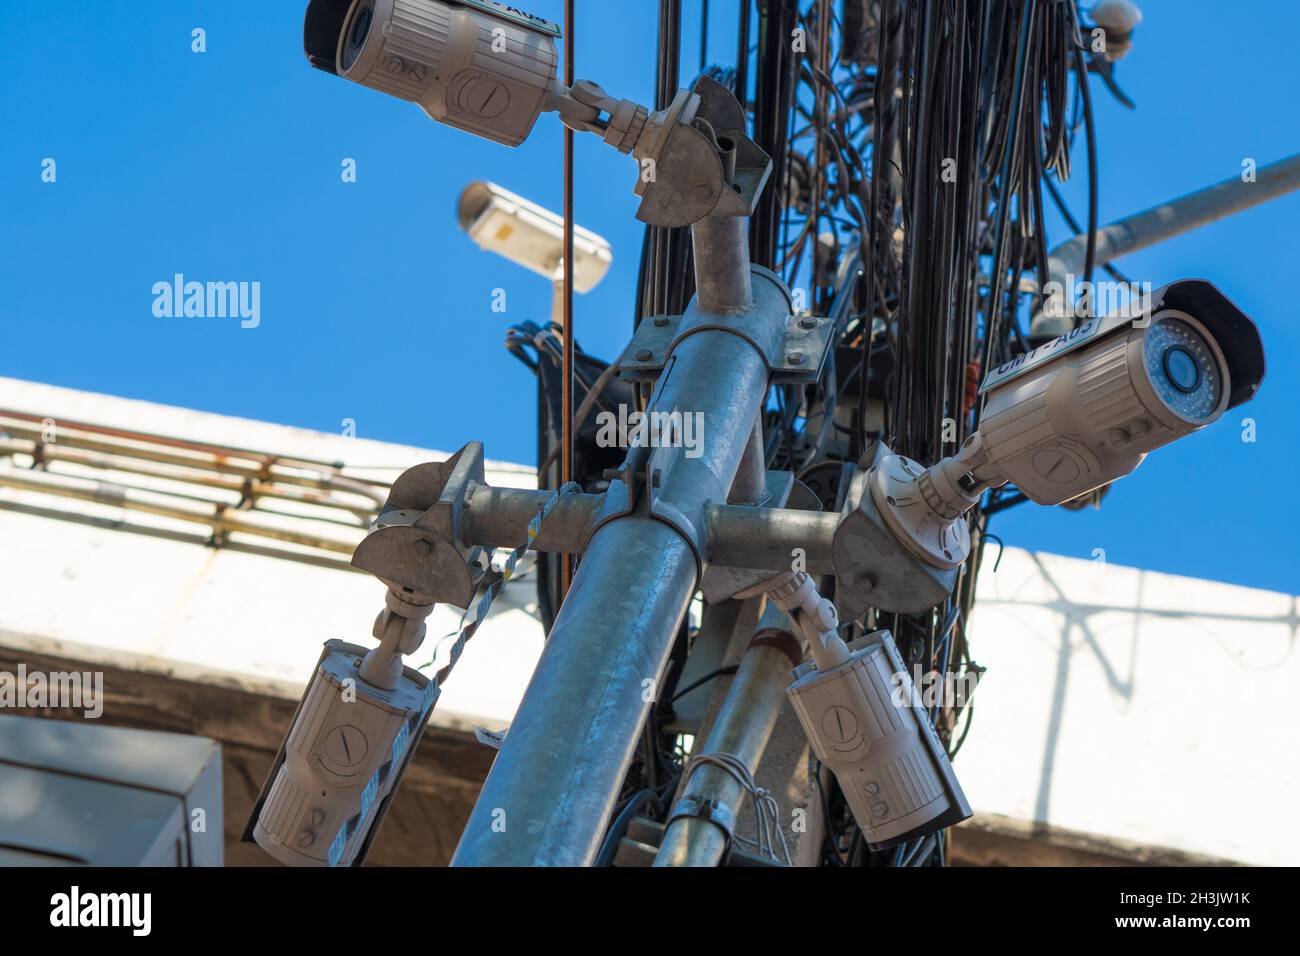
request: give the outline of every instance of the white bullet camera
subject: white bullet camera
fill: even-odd
[[[807,661],[793,672],[795,679],[786,691],[818,760],[831,769],[871,850],[887,849],[970,818],[972,811],[888,630],[870,632],[846,647],[851,656],[838,666],[824,670]]]
[[[1209,282],[1184,279],[1157,290],[1148,299],[1105,318],[1091,318],[1072,331],[990,371],[980,391],[987,399],[977,431],[967,439],[959,453],[928,468],[901,456],[890,456],[877,465],[870,479],[873,499],[895,535],[920,557],[937,568],[955,568],[969,553],[969,533],[961,517],[986,489],[1011,482],[1031,500],[1048,506],[1065,502],[1132,472],[1149,452],[1208,425],[1254,396],[1265,374],[1264,352],[1256,325]]]
[[[567,88],[557,77],[559,26],[495,0],[310,0],[304,23],[304,48],[311,66],[418,105],[434,120],[512,147],[526,140],[542,111],[554,111],[571,130],[592,133],[637,161],[640,173],[634,191],[642,199],[636,216],[646,223],[666,228],[689,225],[709,216],[749,216],[771,172],[771,159],[747,136],[745,112],[732,92],[708,76],[698,77],[691,90],[679,90],[665,109],[652,111],[631,100],[614,98],[593,82],[580,79]]]
[[[557,281],[561,275],[564,250],[562,217],[491,182],[477,181],[469,184],[463,191],[458,204],[458,223],[478,245],[552,281]],[[603,279],[612,262],[612,251],[608,241],[591,231],[574,224],[574,289],[580,293],[587,293]]]
[[[368,87],[416,103],[433,119],[509,146],[517,146],[529,135],[554,86],[558,61],[555,42],[561,32],[557,25],[493,0],[311,0],[304,23],[304,45],[311,65]]]

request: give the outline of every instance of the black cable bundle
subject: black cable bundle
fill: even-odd
[[[1078,12],[1073,0],[841,0],[838,19],[829,0],[809,0],[795,18],[808,43],[794,54],[796,85],[788,104],[795,121],[780,189],[771,191],[782,207],[753,225],[756,251],[774,217],[781,221],[775,261],[792,288],[808,283],[811,306],[834,317],[840,336],[824,381],[800,395],[779,395],[768,442],[806,475],[860,455],[875,440],[928,465],[954,452],[978,424],[977,386],[987,369],[1029,349],[1024,320],[1041,300],[1049,249],[1044,222],[1043,182],[1068,221],[1073,221],[1050,178],[1066,179],[1076,131],[1082,123],[1088,139],[1090,232],[1096,227],[1096,150]],[[889,626],[909,662],[941,672],[977,672],[965,636],[987,534],[987,514],[977,506],[969,516],[975,547],[948,602],[925,615],[871,615],[849,627]],[[955,751],[969,728],[969,709],[947,706],[933,714],[941,736]],[[842,863],[881,862],[850,837],[827,856]],[[756,78],[755,127],[761,130],[760,93],[776,84],[760,65]],[[833,59],[834,32],[852,24],[851,51]],[[923,861],[944,851],[941,842],[930,851],[908,850]],[[829,418],[833,440],[818,437]]]
[[[817,384],[774,389],[764,420],[769,466],[792,469],[834,508],[843,464],[856,461],[876,441],[928,465],[954,452],[979,423],[978,383],[989,368],[1029,349],[1024,321],[1041,302],[1048,265],[1043,188],[1073,229],[1078,227],[1053,181],[1068,178],[1076,132],[1086,132],[1089,181],[1088,231],[1097,229],[1096,142],[1088,85],[1089,61],[1074,0],[773,0],[741,0],[736,68],[706,68],[736,92],[751,114],[753,138],[773,159],[773,173],[750,222],[751,260],[779,272],[795,294],[797,306],[834,319],[834,349]],[[847,638],[873,627],[889,627],[907,661],[940,674],[979,675],[966,634],[988,532],[988,516],[1018,499],[998,491],[969,513],[974,554],[963,566],[951,598],[922,615],[876,614],[843,624]],[[646,229],[638,285],[637,317],[682,311],[694,291],[689,230]],[[945,840],[922,842],[885,854],[870,853],[833,784],[823,796],[830,831],[823,861],[836,865],[929,865],[945,858]],[[664,783],[681,766],[656,712],[624,795],[624,807],[661,807]],[[677,88],[680,56],[681,0],[661,0],[656,106],[666,106]],[[955,755],[970,728],[971,708],[967,702],[931,711],[939,735]],[[673,658],[680,663],[689,634],[684,631]],[[1090,241],[1086,271],[1090,279],[1095,255]]]

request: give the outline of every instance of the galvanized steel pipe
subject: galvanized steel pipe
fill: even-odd
[[[650,492],[656,504],[652,515],[640,500],[629,514],[606,521],[594,533],[515,718],[464,831],[452,865],[589,865],[595,857],[672,645],[697,583],[697,549],[703,532],[705,502],[726,500],[768,385],[767,360],[749,340],[724,328],[739,311],[762,308],[764,321],[785,322],[789,293],[767,294],[754,304],[744,228],[707,220],[695,227],[699,307],[712,311],[710,326],[684,337],[669,356],[656,388],[649,411],[701,413],[704,429],[696,458],[683,447],[654,449],[649,465],[662,478]],[[744,282],[737,281],[736,258],[744,259]]]
[[[785,698],[784,689],[790,682],[790,671],[799,661],[799,643],[794,636],[787,617],[775,604],[769,604],[752,643],[743,657],[705,742],[696,749],[702,754],[730,754],[743,762],[752,774],[756,771]],[[719,824],[702,817],[681,817],[668,824],[653,865],[657,867],[713,867],[721,864],[729,844],[729,835]],[[734,820],[746,793],[732,773],[709,763],[694,770],[680,795],[706,801],[715,800],[729,809]]]

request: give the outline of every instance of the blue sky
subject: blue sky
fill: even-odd
[[[8,75],[0,96],[0,222],[6,241],[0,261],[0,374],[329,431],[350,417],[363,437],[449,449],[480,438],[493,459],[534,461],[533,381],[501,345],[506,324],[549,315],[548,283],[478,249],[455,228],[454,203],[465,182],[485,177],[557,210],[561,202],[561,134],[554,117],[543,117],[525,145],[511,150],[435,124],[412,106],[309,69],[301,51],[302,0],[82,0],[0,5]],[[1261,325],[1270,369],[1259,398],[1210,428],[1157,453],[1114,489],[1101,511],[1074,513],[1028,505],[998,516],[992,529],[1012,545],[1084,557],[1102,547],[1109,562],[1300,593],[1293,543],[1281,531],[1298,526],[1287,495],[1254,490],[1257,483],[1289,478],[1296,464],[1299,329],[1293,290],[1300,258],[1300,195],[1293,195],[1119,262],[1134,279],[1159,285],[1176,277],[1209,277]],[[1097,85],[1102,222],[1238,173],[1247,156],[1262,164],[1300,150],[1294,39],[1300,32],[1300,4],[1275,0],[1225,7],[1205,0],[1144,2],[1145,20],[1118,77],[1139,108],[1129,113]],[[618,353],[630,329],[641,228],[634,218],[634,164],[591,137],[579,137],[576,219],[613,243],[615,265],[602,285],[577,301],[576,328],[583,347],[609,358]],[[619,96],[652,99],[657,3],[578,0],[577,71]],[[261,282],[261,323],[154,317],[152,287],[179,272],[194,280]],[[736,0],[713,0],[711,60],[734,61]],[[698,0],[685,0],[684,83],[698,65]],[[1081,219],[1086,208],[1081,143],[1066,192]],[[533,0],[528,10],[559,21],[560,0]],[[1258,441],[1240,441],[1244,415],[1257,421]],[[341,182],[341,161],[356,159],[357,183]],[[191,30],[205,29],[207,52],[191,52]],[[494,288],[507,290],[507,314],[492,311]],[[57,160],[57,182],[40,181],[46,157]]]

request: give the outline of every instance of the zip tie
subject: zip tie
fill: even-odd
[[[332,868],[338,866],[349,840],[359,826],[368,816],[371,807],[378,797],[380,774],[386,768],[380,767],[370,778],[362,792],[359,812],[340,828],[328,852],[327,865]],[[390,770],[400,766],[411,737],[410,725],[415,721],[426,719],[437,696],[435,686],[431,681],[424,693],[424,707],[419,715],[402,725],[391,747],[391,761],[385,765]],[[435,692],[430,694],[430,688],[434,688]]]
[[[526,541],[511,552],[503,566],[501,576],[487,587],[477,604],[468,611],[461,630],[452,646],[448,663],[436,673],[434,680],[439,687],[444,683],[451,670],[459,659],[467,642],[472,637],[489,612],[493,602],[505,585],[511,579],[518,562],[532,546],[540,531],[541,523],[551,512],[561,496],[582,491],[578,483],[568,482],[555,491],[528,523]]]

